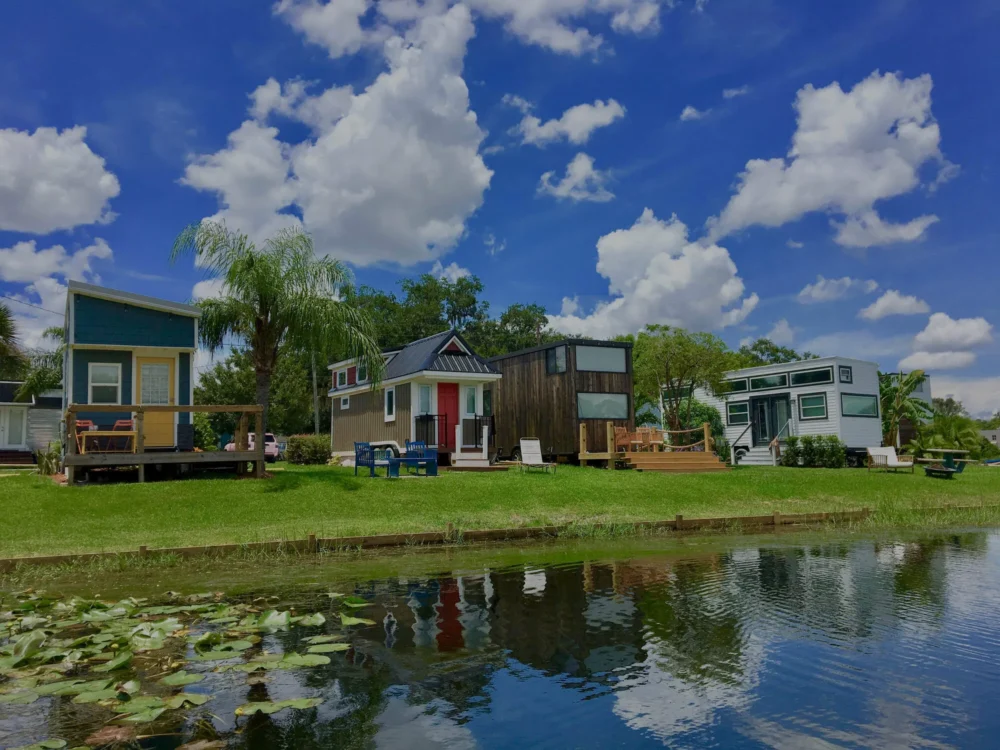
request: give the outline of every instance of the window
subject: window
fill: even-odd
[[[596,393],[578,393],[578,419],[628,419],[629,415],[628,394]]]
[[[342,397],[340,400],[340,409],[343,411],[348,410],[350,405],[350,397]]]
[[[826,393],[799,395],[799,418],[804,421],[811,420],[818,420],[827,419],[828,415]]]
[[[422,384],[418,386],[418,413],[421,415],[425,415],[431,413],[431,386]]]
[[[395,421],[395,387],[387,387],[384,392],[384,421],[388,422]]]
[[[347,370],[342,370],[337,372],[337,388],[346,386],[347,382]]]
[[[546,351],[546,370],[547,374],[554,374],[565,373],[567,368],[567,347],[565,345],[552,348]]]
[[[491,390],[483,390],[483,416],[492,416],[492,394]]]
[[[833,367],[824,368],[791,373],[790,377],[792,386],[814,385],[821,384],[833,383]]]
[[[727,381],[728,388],[729,392],[746,392],[748,389],[748,380],[744,378],[742,379]]]
[[[357,382],[360,383],[367,381],[368,378],[367,367],[359,364],[357,368]]]
[[[727,417],[729,425],[745,425],[749,424],[749,402],[744,401],[740,402],[732,402],[727,404]]]
[[[879,418],[878,401],[878,397],[873,395],[845,394],[841,394],[842,404],[842,415],[846,417],[858,417]]]
[[[121,404],[121,364],[108,364],[90,363],[88,369],[88,392],[89,396],[88,403],[93,404]]]
[[[841,383],[853,384],[853,374],[852,367],[848,366],[839,366],[839,379]]]
[[[780,374],[755,377],[749,379],[750,390],[761,390],[777,388],[783,388],[788,387],[788,376],[785,372]]]
[[[475,386],[468,386],[464,388],[465,399],[464,400],[465,415],[470,416],[476,416],[477,395]]]
[[[620,347],[579,346],[579,344],[576,348],[576,371],[588,371],[626,373],[626,364],[625,349]]]

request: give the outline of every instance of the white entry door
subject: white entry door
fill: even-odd
[[[0,449],[9,450],[26,450],[27,409],[23,407],[0,407]]]

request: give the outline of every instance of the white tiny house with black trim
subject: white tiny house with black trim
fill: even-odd
[[[726,438],[743,464],[772,464],[769,445],[776,438],[782,440],[788,436],[835,435],[846,444],[849,455],[864,457],[866,448],[882,446],[878,367],[876,363],[839,357],[829,357],[742,369],[726,373],[727,392],[715,395],[699,389],[694,395],[699,400],[718,409],[724,421]]]

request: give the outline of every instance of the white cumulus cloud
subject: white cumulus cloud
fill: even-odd
[[[274,12],[282,17],[295,29],[304,35],[308,41],[326,48],[331,58],[337,58],[357,52],[365,45],[375,41],[375,32],[362,26],[362,18],[374,4],[369,0],[330,0],[326,2],[319,0],[281,0],[274,7]]]
[[[192,291],[192,298],[196,301],[205,299],[218,298],[223,297],[225,286],[224,278],[219,277],[201,280],[195,284]]]
[[[83,125],[60,131],[54,128],[39,128],[32,133],[11,129],[0,129],[0,230],[37,234],[45,234],[78,226],[112,221],[116,215],[110,210],[109,201],[121,193],[117,177],[107,170],[104,159],[94,153],[85,141],[87,130]]]
[[[608,172],[595,169],[593,159],[585,153],[578,153],[569,164],[563,177],[557,182],[553,182],[555,173],[551,171],[542,174],[537,192],[558,198],[576,201],[605,202],[612,200],[615,195],[604,186],[609,178]]]
[[[710,237],[719,238],[754,225],[776,227],[797,220],[809,212],[822,211],[845,218],[842,223],[834,222],[838,232],[835,239],[842,245],[861,247],[920,239],[937,217],[927,215],[903,224],[888,224],[874,210],[876,202],[907,193],[919,186],[921,167],[937,163],[939,170],[950,168],[940,149],[940,129],[931,112],[931,78],[928,74],[910,80],[893,73],[881,74],[877,71],[845,93],[837,82],[820,89],[808,84],[798,92],[795,107],[799,118],[787,158],[751,159],[739,178],[736,192],[719,216],[709,220]]]
[[[702,119],[711,111],[709,110],[699,110],[692,106],[689,105],[684,107],[679,117],[680,121],[690,121]]]
[[[67,286],[55,278],[48,276],[40,278],[25,288],[24,292],[11,295],[13,298],[30,304],[30,306],[14,304],[10,306],[14,315],[15,326],[22,344],[28,348],[51,348],[55,343],[43,336],[45,330],[52,327],[59,327],[63,325],[66,302]]]
[[[446,280],[453,283],[462,278],[470,276],[471,272],[467,269],[460,266],[454,261],[445,267],[440,261],[436,261],[431,269],[430,274],[442,280]]]
[[[872,293],[878,290],[878,283],[873,280],[866,280],[844,277],[837,279],[828,279],[819,274],[815,283],[807,284],[798,294],[797,298],[800,303],[806,304],[833,301],[844,297],[853,291],[862,291],[866,293]]]
[[[637,331],[650,322],[679,326],[694,330],[710,330],[741,323],[760,301],[755,293],[744,298],[744,285],[727,250],[717,245],[689,242],[687,227],[674,216],[666,221],[658,219],[648,207],[631,228],[613,231],[598,240],[598,272],[607,279],[612,300],[598,305],[588,316],[577,310],[572,314],[552,316],[549,321],[554,328],[572,335],[586,335],[605,338],[621,333]]]
[[[859,317],[870,320],[879,320],[890,315],[904,315],[925,314],[930,312],[930,307],[926,302],[912,295],[902,295],[898,290],[888,290],[873,303],[859,312]]]
[[[746,95],[750,91],[749,86],[745,85],[739,87],[723,89],[722,95],[724,99],[731,99]]]
[[[992,325],[982,317],[974,318],[953,319],[945,313],[933,313],[925,329],[915,336],[914,345],[917,350],[927,352],[945,352],[968,349],[992,342]]]
[[[543,122],[537,117],[527,114],[512,131],[521,136],[524,143],[542,146],[565,139],[571,143],[579,145],[587,142],[594,131],[609,125],[625,116],[625,108],[612,98],[606,102],[598,99],[592,104],[580,104],[566,110],[560,118]]]
[[[766,334],[765,338],[780,346],[790,346],[794,341],[795,333],[788,320],[783,318],[776,322],[770,331]]]
[[[260,239],[284,226],[301,224],[311,233],[319,251],[362,266],[385,261],[408,265],[432,261],[449,251],[465,233],[465,222],[479,207],[492,176],[478,151],[485,136],[469,106],[469,92],[461,73],[467,46],[474,33],[470,11],[458,4],[441,14],[420,17],[405,35],[390,35],[382,48],[387,68],[363,91],[347,96],[343,86],[313,95],[290,84],[277,88],[269,82],[254,94],[251,109],[258,117],[280,112],[313,126],[314,136],[294,145],[280,142],[277,129],[257,120],[249,120],[230,135],[227,149],[196,159],[185,173],[185,184],[217,193],[223,208],[215,217]],[[281,5],[319,7],[319,3],[286,2]]]
[[[960,369],[973,365],[976,360],[976,354],[968,351],[950,351],[928,352],[923,351],[914,353],[899,361],[898,368],[902,371],[918,369],[934,371],[935,370]]]
[[[1000,376],[996,376],[981,378],[962,378],[951,376],[936,377],[933,381],[932,387],[936,396],[945,397],[950,396],[962,402],[963,406],[975,417],[988,417],[1000,410]]]
[[[94,260],[110,260],[114,254],[105,240],[98,238],[93,244],[74,252],[68,252],[61,244],[39,250],[34,240],[17,243],[10,248],[0,248],[0,281],[28,283],[46,276],[61,276],[67,279],[90,281],[100,281],[92,266]]]

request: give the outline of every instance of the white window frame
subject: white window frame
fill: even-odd
[[[418,416],[421,416],[431,414],[433,409],[433,389],[430,384],[422,383],[417,383],[417,410]],[[423,409],[421,394],[426,387],[428,396],[426,410]]]
[[[346,387],[347,383],[347,370],[343,369],[336,372],[336,378],[337,388]],[[341,382],[341,376],[343,376],[343,382]]]
[[[827,396],[826,392],[816,392],[818,393],[802,394],[798,396],[798,409],[800,421],[820,421],[829,419],[829,410]],[[823,398],[823,416],[806,416],[804,413],[804,408],[817,408],[815,407],[806,407],[803,403],[803,399],[816,398]]]
[[[360,364],[356,366],[356,382],[360,384],[368,381],[368,376],[367,367]],[[362,371],[364,371],[364,377],[362,377]]]
[[[90,362],[88,365],[88,404],[94,404],[93,397],[93,389],[94,385],[92,375],[94,366],[109,367],[115,367],[118,375],[117,392],[116,400],[113,402],[103,402],[103,405],[121,405],[122,383],[122,367],[121,363],[102,362]],[[109,387],[110,384],[97,384],[98,387]]]
[[[727,402],[727,412],[726,416],[727,422],[727,426],[745,426],[750,424],[750,417],[749,400],[743,400],[741,401],[737,401]],[[734,406],[746,408],[746,422],[734,421],[733,418],[732,409]]]
[[[345,396],[340,398],[340,410],[343,411],[349,410],[350,406],[350,396]]]
[[[388,423],[396,420],[397,407],[395,386],[389,386],[384,389],[383,398],[384,421]],[[392,414],[390,415],[388,411],[389,395],[390,391],[392,394]]]
[[[462,410],[462,414],[464,418],[469,418],[477,416],[479,401],[478,393],[479,387],[477,386],[472,386],[466,385],[461,387],[461,396],[462,402],[461,406]],[[473,390],[475,409],[471,412],[467,411],[469,390]]]

